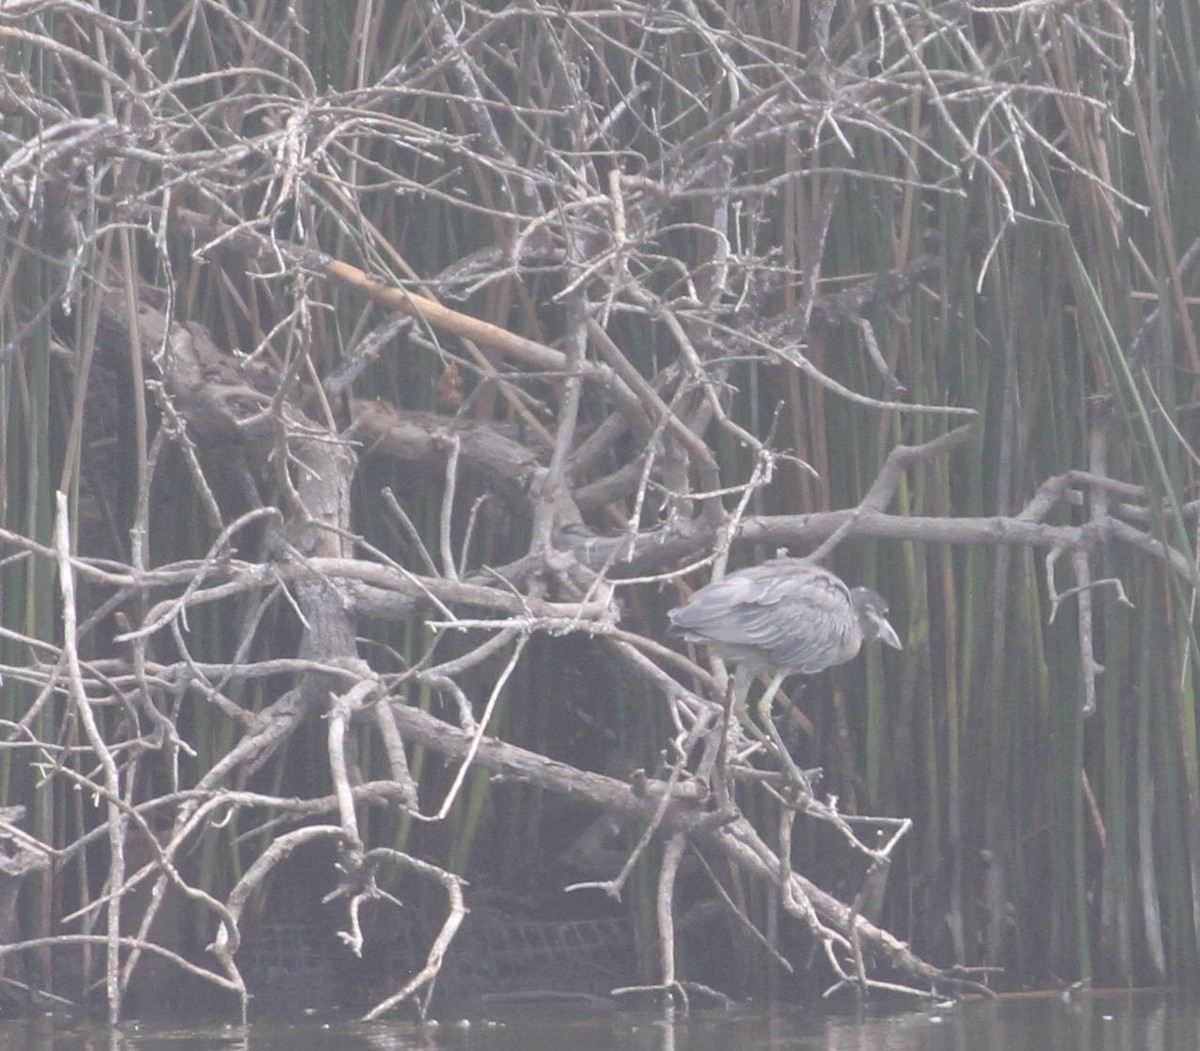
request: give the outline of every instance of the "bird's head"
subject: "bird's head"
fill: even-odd
[[[887,618],[889,607],[883,597],[873,590],[865,587],[851,588],[851,599],[859,620],[859,623],[864,639],[877,638],[895,649],[903,649],[902,644],[896,632]]]

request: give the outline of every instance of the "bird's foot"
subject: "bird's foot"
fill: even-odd
[[[789,790],[798,798],[811,798],[814,794],[812,783],[809,776],[809,772],[801,770],[787,752],[782,752],[781,756]]]

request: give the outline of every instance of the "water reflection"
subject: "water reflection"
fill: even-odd
[[[515,1004],[480,1012],[466,1021],[423,1024],[406,1021],[363,1023],[347,1020],[260,1022],[247,1027],[228,1025],[179,1026],[142,1024],[112,1030],[92,1024],[62,1025],[51,1019],[0,1023],[0,1050],[65,1051],[400,1051],[662,1051],[780,1051],[784,1049],[825,1049],[829,1051],[1001,1051],[1016,1047],[1051,1047],[1059,1051],[1168,1051],[1197,1046],[1200,1006],[1184,995],[1094,993],[1072,997],[1018,997],[911,1010],[873,1006],[857,1012],[788,1007],[767,1011],[744,1006],[731,1011],[658,1009],[629,1011],[601,1001],[549,1005]]]

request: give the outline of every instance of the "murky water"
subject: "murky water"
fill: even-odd
[[[0,1050],[71,1051],[331,1051],[337,1049],[372,1051],[735,1051],[775,1051],[786,1048],[867,1051],[959,1051],[963,1049],[1052,1049],[1056,1051],[1180,1051],[1200,1048],[1200,995],[1093,993],[1072,998],[1028,997],[903,1010],[878,1007],[856,1012],[787,1008],[768,1011],[743,1006],[729,1011],[627,1010],[573,1005],[505,1007],[459,1022],[420,1024],[409,1022],[304,1021],[177,1027],[162,1023],[131,1025],[114,1030],[92,1025],[61,1026],[46,1018],[26,1023],[0,1023]]]

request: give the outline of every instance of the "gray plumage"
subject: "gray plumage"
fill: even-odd
[[[669,613],[671,634],[702,645],[736,666],[732,684],[733,706],[739,720],[755,738],[773,748],[786,769],[790,781],[812,795],[806,776],[797,768],[771,717],[771,705],[784,679],[794,673],[813,674],[855,658],[864,639],[877,638],[898,649],[903,646],[887,618],[888,604],[877,592],[863,587],[849,588],[836,575],[806,560],[781,558],[735,572],[698,590],[686,604]],[[758,715],[767,736],[750,721],[745,704],[754,677],[765,670],[773,677],[757,703]]]
[[[670,612],[671,633],[691,642],[704,644],[724,659],[736,663],[741,671],[768,671],[781,677],[795,673],[813,674],[855,658],[864,639],[877,638],[898,649],[903,646],[887,619],[888,605],[878,593],[863,587],[850,588],[832,572],[802,559],[783,558],[735,572],[698,590],[685,605]]]

